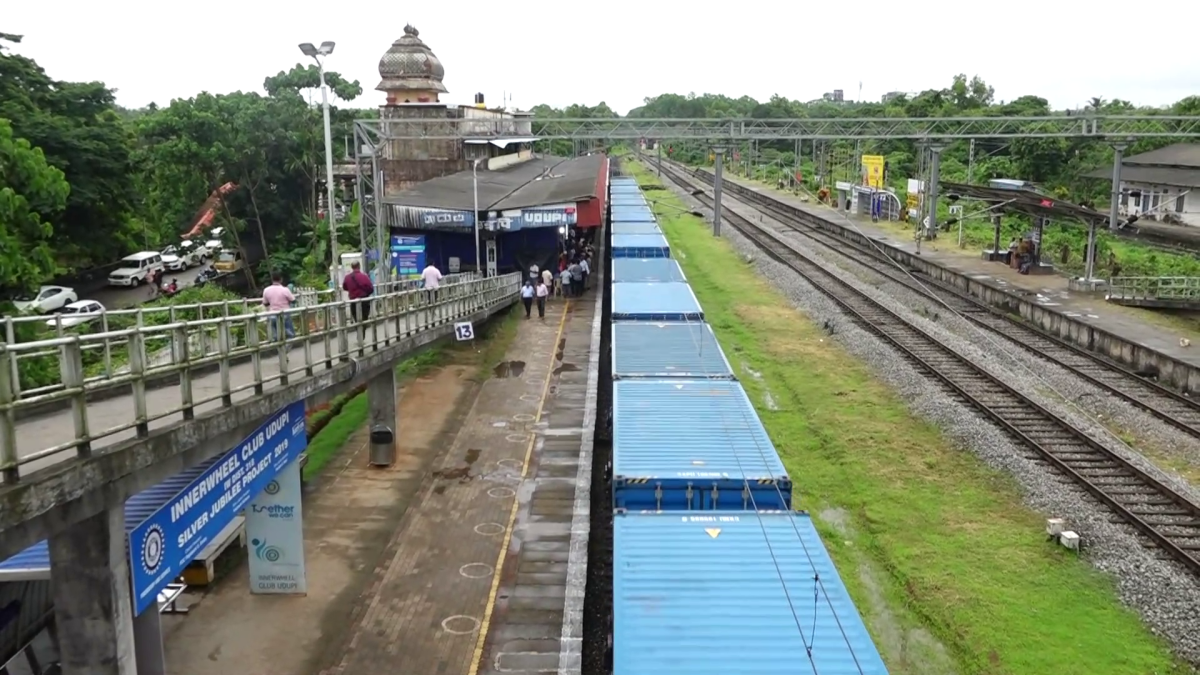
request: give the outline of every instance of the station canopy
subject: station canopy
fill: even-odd
[[[986,186],[941,182],[941,192],[947,199],[952,195],[986,202],[991,205],[999,205],[997,211],[1020,214],[1038,218],[1057,220],[1067,219],[1081,221],[1089,224],[1108,220],[1108,215],[1087,207],[1054,198],[1025,187],[1008,187]]]

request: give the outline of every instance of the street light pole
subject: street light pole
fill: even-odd
[[[474,225],[476,274],[482,279],[485,275],[481,266],[480,241],[479,206],[477,169],[481,160],[477,158],[473,162],[472,169],[474,204],[474,215],[473,219]]]
[[[330,113],[327,88],[323,63],[320,56],[329,56],[333,51],[335,42],[325,41],[318,49],[310,43],[302,43],[299,48],[306,55],[314,59],[318,65],[322,100],[325,151],[326,157],[327,213],[330,242],[330,278],[335,292],[338,287],[338,274],[337,227],[335,211],[335,200]],[[366,251],[361,253],[365,257]]]

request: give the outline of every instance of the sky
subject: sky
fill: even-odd
[[[326,67],[362,84],[365,94],[353,103],[357,108],[380,105],[378,59],[411,22],[446,67],[447,103],[470,103],[476,91],[497,105],[507,92],[514,107],[606,103],[621,114],[659,93],[716,93],[765,99],[774,94],[807,101],[839,87],[848,99],[877,100],[888,91],[914,92],[948,86],[955,74],[979,75],[995,88],[997,101],[1036,93],[1058,108],[1081,107],[1092,97],[1121,98],[1143,105],[1166,105],[1200,92],[1200,52],[1188,36],[1172,39],[1176,26],[1194,27],[1200,19],[1200,3],[1193,0],[1151,0],[1136,11],[1120,10],[1121,5],[1073,0],[1013,0],[975,5],[929,0],[829,4],[816,26],[809,3],[758,0],[712,3],[612,0],[591,5],[533,0],[515,3],[411,3],[381,1],[245,0],[240,3],[167,5],[146,0],[27,2],[10,0],[0,16],[0,31],[26,36],[14,51],[35,59],[57,80],[102,81],[117,90],[118,104],[133,108],[208,92],[261,91],[263,78],[304,61],[297,44],[332,40],[338,44]],[[1153,44],[1151,59],[1139,55],[1139,45]],[[845,8],[841,26],[834,8]],[[991,16],[995,7],[1004,7],[1004,16]]]

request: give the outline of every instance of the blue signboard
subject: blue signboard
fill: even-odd
[[[399,277],[404,278],[418,276],[426,265],[426,257],[425,236],[421,235],[412,236],[394,235],[391,240],[391,249],[392,265]]]
[[[511,214],[507,216],[494,217],[485,223],[485,229],[493,231],[514,231],[533,228],[565,227],[574,225],[577,221],[577,212],[574,206],[556,209],[524,209],[518,214]]]
[[[291,404],[276,413],[238,446],[229,452],[157,511],[133,529],[129,536],[129,546],[135,615],[154,605],[159,591],[181,574],[184,568],[285,468],[300,456],[307,444],[304,401]]]
[[[470,229],[474,227],[474,216],[471,212],[459,211],[423,210],[419,213],[421,227],[431,229]]]

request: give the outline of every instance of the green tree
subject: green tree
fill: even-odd
[[[31,146],[26,140],[14,137],[13,129],[8,120],[0,119],[0,287],[7,289],[26,289],[34,287],[43,279],[53,274],[55,267],[51,245],[53,229],[42,217],[62,212],[67,203],[70,189],[61,171],[47,163],[42,151]]]
[[[65,208],[42,217],[54,228],[56,260],[61,268],[70,269],[105,263],[127,252],[137,233],[130,218],[135,195],[130,168],[131,135],[115,110],[113,92],[100,82],[78,83],[53,80],[34,61],[6,49],[0,52],[0,117],[10,120],[14,135],[25,139],[44,153],[47,162],[63,172],[71,188]],[[6,36],[11,44],[16,36]]]

